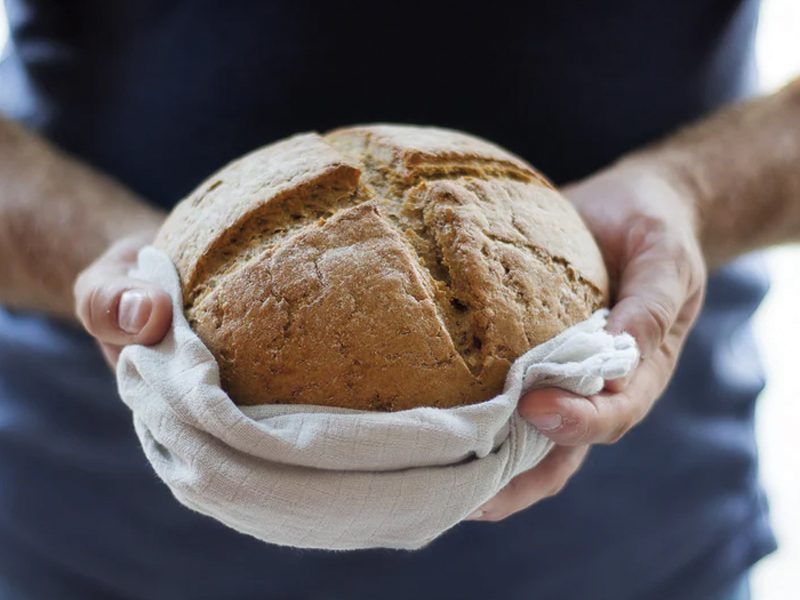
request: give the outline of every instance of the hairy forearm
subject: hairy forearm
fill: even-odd
[[[800,78],[777,93],[726,109],[699,123],[689,127],[660,143],[623,159],[621,163],[657,165],[674,183],[685,190],[685,195],[696,208],[698,233],[707,262],[712,268],[750,250],[800,240]]]
[[[125,235],[157,227],[164,216],[118,183],[59,151],[49,144],[0,117],[0,304],[16,309],[42,311],[60,317],[74,319],[73,284],[77,275],[113,241]]]

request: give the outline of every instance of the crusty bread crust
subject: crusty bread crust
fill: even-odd
[[[500,392],[509,366],[516,357],[590,315],[607,302],[608,282],[602,259],[593,238],[571,205],[536,171],[519,158],[486,141],[457,132],[435,128],[381,125],[340,129],[324,135],[301,134],[246,155],[212,176],[174,209],[154,243],[169,254],[180,273],[188,321],[219,362],[223,387],[238,404],[303,403],[373,410],[399,410],[422,406],[449,407],[483,401]]]

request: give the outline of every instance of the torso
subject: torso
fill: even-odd
[[[584,176],[622,154],[751,91],[756,1],[609,0],[601,3],[512,2],[486,3],[333,3],[290,0],[263,2],[227,1],[7,0],[15,44],[0,68],[0,108],[167,208],[213,170],[245,151],[295,132],[377,121],[437,124],[481,135],[511,149],[560,183]],[[237,534],[178,505],[145,462],[113,382],[90,339],[37,316],[0,314],[0,576],[33,598],[226,598],[234,589],[238,598],[525,598],[615,600],[692,598],[731,577],[773,547],[755,474],[751,409],[762,381],[745,323],[765,289],[757,262],[735,265],[712,279],[707,306],[672,385],[649,418],[616,445],[593,449],[586,465],[562,494],[500,524],[465,523],[423,551],[406,555],[382,551],[334,554],[276,549]]]

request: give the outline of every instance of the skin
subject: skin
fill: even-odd
[[[78,274],[113,242],[130,235],[156,229],[165,216],[118,183],[59,151],[49,144],[29,134],[16,124],[0,119],[0,303],[13,309],[42,311],[66,320],[75,320],[74,282]]]
[[[606,329],[614,333],[628,331],[639,343],[642,359],[629,381],[608,381],[603,392],[587,398],[554,388],[534,391],[524,396],[519,403],[519,412],[558,445],[537,467],[518,476],[470,518],[488,521],[497,521],[559,492],[578,469],[592,444],[616,442],[646,415],[666,386],[675,367],[684,341],[701,307],[706,279],[706,267],[697,235],[697,222],[686,195],[648,167],[620,164],[566,189],[567,195],[576,205],[596,237],[608,266],[615,299]]]
[[[469,518],[495,522],[559,492],[579,468],[591,444],[613,444],[645,417],[670,380],[683,344],[702,305],[707,271],[751,250],[800,240],[800,78],[778,93],[721,111],[659,143],[625,157],[606,169],[564,190],[583,216],[598,241],[611,276],[614,301],[607,328],[612,332],[629,331],[639,343],[643,359],[629,381],[608,381],[604,391],[587,399],[558,389],[535,390],[522,398],[518,410],[558,445],[539,466],[517,477]]]
[[[641,363],[629,381],[610,381],[602,393],[585,399],[557,389],[536,390],[522,398],[518,411],[558,444],[540,465],[519,476],[470,518],[495,522],[559,492],[578,469],[590,445],[613,443],[644,418],[669,381],[684,342],[702,303],[707,270],[752,249],[800,240],[800,81],[778,93],[722,112],[658,144],[625,157],[606,169],[565,189],[596,236],[611,275],[614,304],[607,327],[613,332],[627,331],[635,337],[643,354]],[[164,215],[113,181],[70,158],[13,125],[0,120],[0,302],[14,308],[40,310],[65,319],[74,314],[99,343],[112,366],[124,344],[156,344],[168,330],[171,317],[170,300],[162,290],[126,275],[139,248],[151,240]]]

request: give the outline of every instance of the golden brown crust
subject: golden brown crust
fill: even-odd
[[[338,200],[354,191],[360,174],[357,168],[346,162],[343,156],[322,142],[317,134],[301,134],[257,150],[233,162],[210,177],[187,198],[176,206],[161,229],[155,243],[172,257],[181,276],[185,303],[190,303],[203,291],[208,280],[226,264],[238,264],[241,251],[257,237],[274,237],[297,227],[296,218],[320,204],[331,204],[330,213],[338,209]]]
[[[381,214],[373,201],[343,210],[326,222],[313,225],[247,266],[234,271],[192,311],[197,333],[219,354],[222,376],[232,396],[241,404],[264,404],[264,400],[327,405],[332,397],[339,399],[339,405],[369,408],[411,408],[417,398],[432,398],[441,406],[455,406],[468,391],[471,378],[447,334],[413,253]],[[454,381],[462,386],[454,390]]]
[[[325,136],[307,133],[256,151],[215,174],[177,207],[157,239],[179,268],[189,322],[220,363],[223,386],[239,404],[302,403],[379,410],[400,410],[422,405],[448,407],[485,400],[500,392],[510,363],[522,353],[590,315],[607,300],[607,280],[600,253],[574,209],[528,164],[488,142],[448,130],[380,125],[337,130]]]

